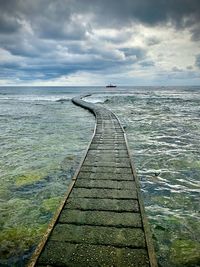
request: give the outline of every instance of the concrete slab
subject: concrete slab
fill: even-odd
[[[100,198],[119,199],[137,199],[137,195],[136,190],[126,190],[108,189],[96,189],[90,188],[92,189],[80,188],[76,188],[75,186],[70,195],[71,197],[80,198]]]
[[[101,167],[109,167],[124,168],[128,168],[130,167],[130,163],[129,161],[125,161],[125,160],[120,162],[116,162],[106,161],[106,159],[105,157],[105,161],[99,161],[98,158],[95,162],[95,159],[88,159],[84,161],[83,166]]]
[[[91,144],[90,149],[93,150],[126,150],[126,146],[121,144],[108,145],[104,144],[101,145]]]
[[[130,173],[111,173],[113,172],[108,173],[104,172],[105,173],[98,172],[100,173],[94,172],[89,172],[81,171],[78,176],[78,179],[94,179],[107,180],[128,181],[133,181],[134,179],[133,175]]]
[[[87,166],[82,166],[81,170],[82,172],[87,171],[85,172],[101,173],[112,173],[113,175],[117,173],[118,174],[132,174],[132,170],[129,168],[112,167],[103,167]]]
[[[91,211],[73,210],[67,209],[62,212],[62,213],[58,221],[58,223],[66,223],[80,225],[104,226],[125,227],[134,227],[141,228],[142,226],[141,218],[140,213],[137,213],[123,212],[123,217],[122,214],[118,212],[102,211]]]
[[[134,181],[115,181],[109,180],[85,179],[78,179],[75,184],[75,187],[95,188],[102,188],[119,189],[125,189],[134,190],[136,189],[136,185],[135,185]]]
[[[100,150],[96,149],[98,150],[89,150],[88,153],[89,157],[90,155],[97,156],[102,156],[103,158],[104,154],[106,157],[106,155],[118,158],[127,158],[128,156],[128,154],[126,150],[118,151],[120,150]]]
[[[63,242],[50,241],[47,245],[40,258],[38,267],[47,266],[56,266],[87,267],[106,267],[110,266],[131,267],[149,267],[149,262],[147,252],[145,249],[136,249],[122,248],[118,248],[111,246],[104,246],[79,244],[75,244]]]
[[[71,209],[90,210],[109,211],[115,211],[123,213],[124,212],[139,212],[139,209],[138,200],[130,199],[129,200],[123,199],[117,200],[119,199],[104,199],[76,198],[70,197],[67,201],[65,207],[64,205],[64,209]]]
[[[107,153],[103,153],[105,154],[100,154],[94,155],[96,154],[90,155],[92,154],[88,155],[87,156],[87,157],[85,161],[84,160],[85,165],[86,163],[95,162],[107,162],[111,164],[116,163],[120,163],[127,164],[128,168],[130,165],[130,161],[128,157],[129,156],[125,156],[122,158],[123,157],[118,157],[114,154],[110,153],[111,154]]]
[[[140,228],[122,228],[110,227],[94,226],[80,225],[82,226],[71,224],[61,224],[57,223],[49,239],[53,241],[66,242],[77,243],[81,244],[106,245],[121,247],[140,248],[145,248],[145,239],[143,230]]]

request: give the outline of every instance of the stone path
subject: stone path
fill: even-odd
[[[134,174],[133,166],[131,162],[124,132],[116,116],[110,111],[106,109],[84,101],[78,97],[72,100],[75,104],[88,109],[96,115],[96,130],[84,160],[75,178],[65,201],[59,211],[47,234],[45,239],[37,250],[29,266],[53,266],[57,267],[66,266],[75,266],[79,267],[83,266],[92,267],[104,266],[109,267],[114,266],[127,267],[131,266],[138,267],[156,267],[157,265],[147,221],[145,216],[138,183],[137,178]]]

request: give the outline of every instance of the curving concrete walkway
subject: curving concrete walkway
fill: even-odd
[[[96,117],[96,126],[93,138],[81,165],[77,172],[65,199],[60,207],[40,245],[38,246],[29,266],[53,266],[57,267],[64,266],[75,266],[79,267],[83,266],[92,267],[104,266],[127,267],[131,266],[138,267],[156,267],[157,265],[151,237],[140,194],[139,184],[131,160],[125,134],[116,116],[110,111],[102,107],[84,101],[80,98],[74,98],[72,103],[90,110]]]

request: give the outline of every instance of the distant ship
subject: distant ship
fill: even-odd
[[[105,87],[107,88],[116,88],[118,86],[110,84]]]

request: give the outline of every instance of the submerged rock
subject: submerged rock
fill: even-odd
[[[54,102],[59,102],[62,103],[70,101],[68,100],[70,99],[66,99],[62,98],[57,100]]]
[[[25,250],[29,250],[32,246],[38,242],[38,236],[42,236],[47,226],[48,225],[44,224],[37,228],[35,227],[31,228],[30,226],[16,226],[12,228],[9,228],[1,232],[0,237],[0,245],[1,243],[0,250],[0,258],[1,258],[0,262],[0,266],[1,266],[3,259],[7,259],[11,258],[15,256],[17,261],[17,258],[25,252]],[[17,266],[14,264],[10,266]]]
[[[33,174],[29,173],[31,174],[20,175],[16,178],[16,182],[15,182],[18,187],[26,185],[35,183],[36,182],[41,179],[43,178],[39,175],[37,174]]]

